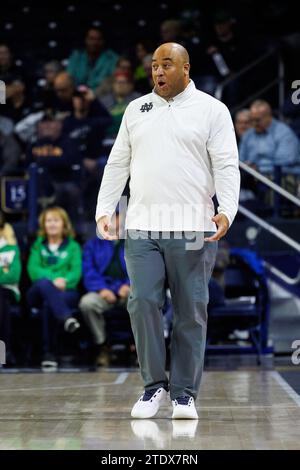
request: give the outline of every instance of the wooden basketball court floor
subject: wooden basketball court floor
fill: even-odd
[[[103,449],[107,450],[120,449],[145,449],[149,450],[178,449],[300,449],[300,397],[288,384],[276,370],[263,370],[256,368],[249,370],[237,370],[231,371],[209,370],[204,372],[200,395],[197,401],[199,421],[171,421],[171,403],[163,407],[155,418],[147,420],[133,420],[130,416],[131,407],[142,392],[142,384],[137,370],[109,369],[98,372],[61,372],[52,374],[32,373],[0,373],[0,449]]]

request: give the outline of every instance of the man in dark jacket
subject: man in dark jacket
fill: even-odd
[[[17,141],[13,135],[6,135],[0,131],[0,176],[6,175],[10,173],[15,171],[18,167],[21,158],[22,152],[20,147]]]
[[[124,256],[124,240],[119,240],[109,241],[95,237],[86,243],[83,252],[83,281],[87,292],[81,299],[79,306],[85,320],[92,333],[97,359],[97,365],[108,365],[108,360],[106,344],[105,321],[103,316],[103,312],[115,307],[122,307],[126,308],[126,304],[130,289]]]

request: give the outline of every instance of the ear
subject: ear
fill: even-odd
[[[188,75],[190,70],[190,65],[189,63],[185,63],[184,65],[184,69],[185,75]]]

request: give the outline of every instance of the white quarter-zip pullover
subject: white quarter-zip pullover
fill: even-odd
[[[216,225],[211,219],[215,213],[212,198],[216,194],[219,203],[218,212],[226,215],[231,226],[237,211],[240,185],[240,174],[238,164],[238,152],[233,124],[229,111],[224,104],[207,94],[197,89],[191,79],[184,91],[167,101],[153,91],[131,102],[124,113],[119,132],[106,164],[99,192],[96,213],[96,222],[103,214],[112,217],[130,175],[130,198],[126,216],[125,229],[135,229],[157,231],[216,231]]]

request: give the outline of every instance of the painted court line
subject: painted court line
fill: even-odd
[[[297,405],[299,408],[300,406],[300,397],[295,391],[280,374],[276,371],[272,371],[271,374],[272,377]]]
[[[123,372],[121,373],[120,373],[114,382],[114,384],[123,384],[126,380],[128,377],[129,373],[127,372]]]
[[[4,389],[0,389],[0,393],[13,392],[39,391],[58,390],[63,390],[71,388],[84,388],[106,386],[123,384],[126,380],[128,376],[128,372],[123,372],[118,375],[114,382],[101,382],[89,384],[73,384],[61,386],[48,386],[42,387],[22,388]]]

